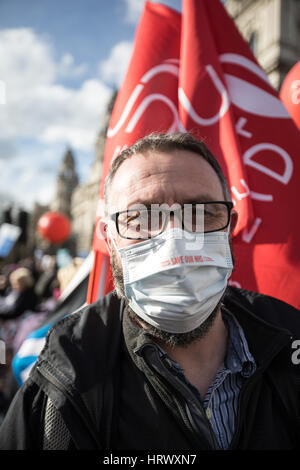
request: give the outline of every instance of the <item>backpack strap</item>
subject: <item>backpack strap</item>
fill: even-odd
[[[44,418],[43,426],[42,449],[45,450],[70,450],[74,446],[71,435],[60,413],[53,404],[53,403],[49,397],[47,397],[46,402]]]

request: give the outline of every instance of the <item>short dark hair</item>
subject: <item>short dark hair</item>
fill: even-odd
[[[222,186],[225,200],[231,201],[231,196],[228,183],[220,166],[216,159],[204,143],[204,142],[197,139],[190,133],[186,132],[182,133],[152,133],[139,140],[129,147],[121,152],[113,161],[105,182],[104,188],[105,210],[107,212],[110,188],[114,177],[118,169],[125,160],[136,154],[144,154],[150,151],[161,153],[168,152],[174,150],[184,150],[193,152],[198,154],[210,164],[218,176]]]

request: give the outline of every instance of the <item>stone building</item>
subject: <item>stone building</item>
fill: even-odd
[[[289,70],[300,60],[300,4],[299,0],[226,0],[225,5],[230,15],[234,20],[238,28],[243,36],[250,45],[258,61],[268,76],[273,86],[279,90],[284,79]]]
[[[69,217],[71,217],[71,201],[73,193],[79,182],[75,167],[75,159],[73,154],[70,148],[66,150],[58,173],[56,185],[56,189],[55,196],[50,206],[51,211],[55,211],[63,213]]]
[[[76,239],[77,253],[87,253],[91,250],[94,230],[94,226],[96,218],[96,213],[99,197],[99,192],[103,158],[104,152],[106,135],[114,103],[118,92],[114,91],[105,113],[103,121],[103,125],[97,137],[95,147],[95,158],[90,171],[90,176],[88,181],[78,186],[73,192],[71,205],[72,227],[73,233]]]

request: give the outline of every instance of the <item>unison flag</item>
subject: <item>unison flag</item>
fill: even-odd
[[[234,204],[239,214],[239,222],[235,230],[233,243],[236,263],[230,283],[237,286],[277,297],[299,308],[298,286],[300,279],[300,249],[299,245],[300,225],[297,215],[297,186],[300,182],[298,150],[300,146],[300,133],[279,98],[277,93],[219,0],[183,0],[182,15],[159,4],[147,3],[138,27],[133,54],[126,76],[117,98],[107,135],[99,200],[103,200],[103,184],[112,160],[120,151],[148,133],[155,131],[191,131],[198,138],[204,141],[218,160],[229,182]],[[108,257],[103,240],[97,235],[97,222],[94,239],[95,263],[90,278],[88,302],[94,301],[112,289]]]

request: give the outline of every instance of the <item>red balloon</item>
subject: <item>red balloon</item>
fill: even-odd
[[[71,229],[71,225],[69,220],[64,214],[57,212],[48,212],[43,214],[38,221],[37,227],[41,237],[48,241],[52,243],[60,243],[65,241],[69,237]]]
[[[286,76],[282,84],[280,92],[280,97],[285,106],[289,112],[295,123],[300,130],[300,60],[289,72]]]

